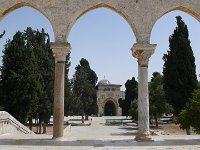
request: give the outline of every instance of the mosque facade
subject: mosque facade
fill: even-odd
[[[121,88],[121,85],[115,84],[111,84],[108,80],[104,79],[100,81],[99,81],[97,85],[97,96],[98,114],[100,116],[121,116],[122,114],[122,110],[119,106],[118,100],[121,98],[124,99],[125,97],[124,91],[121,91],[120,86]]]

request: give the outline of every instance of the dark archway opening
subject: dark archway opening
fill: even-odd
[[[111,101],[107,101],[109,102],[106,102],[104,110],[104,115],[107,116],[115,116],[116,115],[116,111],[115,104]]]

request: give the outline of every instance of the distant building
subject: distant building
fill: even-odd
[[[118,100],[119,98],[123,98],[124,100],[124,91],[121,91],[120,89],[121,85],[116,84],[112,84],[107,80],[106,79],[99,81],[99,83],[97,85],[97,99],[98,111],[98,115],[100,116],[104,115],[105,116],[120,116],[122,115],[122,111],[120,107],[119,106]]]

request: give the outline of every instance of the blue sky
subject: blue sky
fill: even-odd
[[[86,58],[89,62],[92,69],[96,72],[99,79],[100,80],[106,77],[111,83],[124,85],[127,80],[132,78],[133,76],[137,78],[137,60],[133,58],[130,49],[136,41],[134,34],[126,21],[119,15],[111,10],[103,8],[97,9],[87,13],[80,18],[73,27],[67,40],[71,43],[72,48],[71,57],[71,65],[69,75],[70,79],[74,73],[74,68],[79,62],[81,58]],[[200,72],[200,23],[195,19],[189,15],[180,11],[175,11],[167,14],[158,20],[153,29],[151,37],[151,44],[158,44],[155,53],[151,58],[149,65],[149,80],[153,72],[157,71],[162,73],[163,62],[162,60],[163,54],[167,52],[169,43],[168,42],[169,37],[173,32],[176,26],[176,16],[180,15],[188,26],[191,43],[196,60],[196,70],[198,75]],[[34,29],[39,29],[44,28],[50,35],[51,41],[54,41],[54,36],[52,28],[48,20],[40,12],[28,7],[24,7],[14,11],[5,17],[0,23],[0,32],[6,29],[6,34],[0,41],[0,57],[2,54],[3,46],[8,38],[12,39],[12,36],[19,30],[23,31],[30,26]],[[123,85],[122,89],[125,89]]]

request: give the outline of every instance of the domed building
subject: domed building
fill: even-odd
[[[97,96],[98,114],[100,116],[120,116],[122,115],[122,111],[120,107],[119,106],[118,100],[119,98],[123,98],[124,100],[124,92],[120,90],[121,85],[115,84],[111,84],[108,80],[104,79],[100,81],[99,81],[97,85]]]

